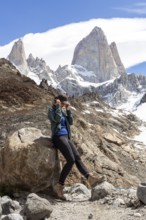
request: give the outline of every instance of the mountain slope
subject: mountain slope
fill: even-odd
[[[125,187],[137,185],[140,180],[142,181],[146,170],[145,152],[144,146],[139,142],[133,140],[134,135],[139,134],[138,127],[142,124],[136,117],[131,114],[127,115],[123,111],[118,111],[105,104],[98,96],[99,95],[93,93],[75,98],[69,98],[72,105],[71,109],[74,116],[74,124],[72,128],[73,139],[82,157],[82,158],[89,170],[94,170],[95,172],[105,174],[109,182],[113,183],[116,186],[125,186]],[[3,146],[9,133],[17,130],[21,128],[34,127],[41,129],[42,133],[46,135],[51,135],[49,121],[47,117],[48,106],[51,106],[54,96],[58,92],[50,88],[48,92],[38,87],[33,81],[26,77],[21,75],[7,60],[1,59],[0,72],[1,79],[0,84],[2,84],[2,78],[6,80],[7,84],[6,90],[7,94],[6,98],[11,95],[11,100],[7,99],[8,98],[2,99],[6,96],[0,96],[1,107],[0,122],[0,148]],[[85,182],[75,167],[67,180],[68,184],[81,181]],[[141,147],[141,154],[139,153],[139,149],[137,146]],[[24,91],[26,92],[26,96],[22,96]],[[22,90],[19,91],[20,87],[19,85],[21,85]],[[16,81],[13,88],[14,79]],[[61,158],[62,162],[66,162]]]
[[[8,60],[4,59],[0,59],[0,110],[7,108],[11,111],[11,107],[14,106],[18,108],[20,107],[20,108],[26,105],[33,105],[36,103],[40,103],[44,101],[47,102],[47,99],[51,96],[47,97],[48,92],[39,88],[34,81],[29,78],[25,76],[20,74],[20,73]],[[45,94],[46,100],[46,101],[42,98]]]

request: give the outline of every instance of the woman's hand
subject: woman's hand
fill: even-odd
[[[61,101],[58,99],[55,100],[55,105],[57,105],[61,106]]]
[[[70,104],[66,105],[66,110],[69,110],[70,109],[70,105],[68,105]]]

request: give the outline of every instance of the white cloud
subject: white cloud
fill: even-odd
[[[35,57],[37,56],[44,59],[50,67],[54,70],[60,65],[70,64],[73,57],[73,53],[76,45],[81,39],[88,35],[95,26],[101,27],[107,37],[109,44],[114,40],[117,44],[118,49],[122,60],[126,68],[139,63],[146,61],[146,18],[113,18],[111,19],[93,19],[88,21],[77,23],[67,25],[50,30],[44,33],[28,34],[23,37],[24,46],[26,51],[27,57],[31,52]],[[12,47],[13,42],[5,46],[0,47],[0,57],[6,57],[10,51]]]
[[[136,3],[130,6],[126,7],[117,7],[113,9],[124,11],[128,13],[133,13],[141,15],[145,15],[146,13],[146,2],[140,2]]]

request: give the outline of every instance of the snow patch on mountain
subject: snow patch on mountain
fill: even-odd
[[[137,108],[139,108],[138,105],[140,101],[144,94],[144,93],[128,92],[127,101],[126,103],[121,103],[121,105],[116,108],[119,109],[124,109],[128,111],[135,112],[137,111]]]
[[[142,120],[146,122],[146,103],[142,103],[144,104],[139,105],[135,111],[133,111],[134,114]],[[146,137],[146,136],[145,135],[145,137]]]
[[[145,126],[141,126],[140,130],[141,130],[140,134],[135,136],[134,139],[135,140],[142,143],[141,144],[140,146],[139,142],[137,146],[138,148],[142,148],[142,146],[143,144],[146,148],[146,127]]]

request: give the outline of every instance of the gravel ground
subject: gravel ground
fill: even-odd
[[[142,207],[138,209],[127,208],[123,207],[115,207],[112,205],[106,205],[108,204],[100,205],[97,201],[93,202],[89,201],[84,201],[82,202],[55,202],[57,203],[53,205],[53,211],[49,220],[84,220],[88,219],[99,220],[133,220],[137,219],[142,220],[146,220],[146,208]]]

